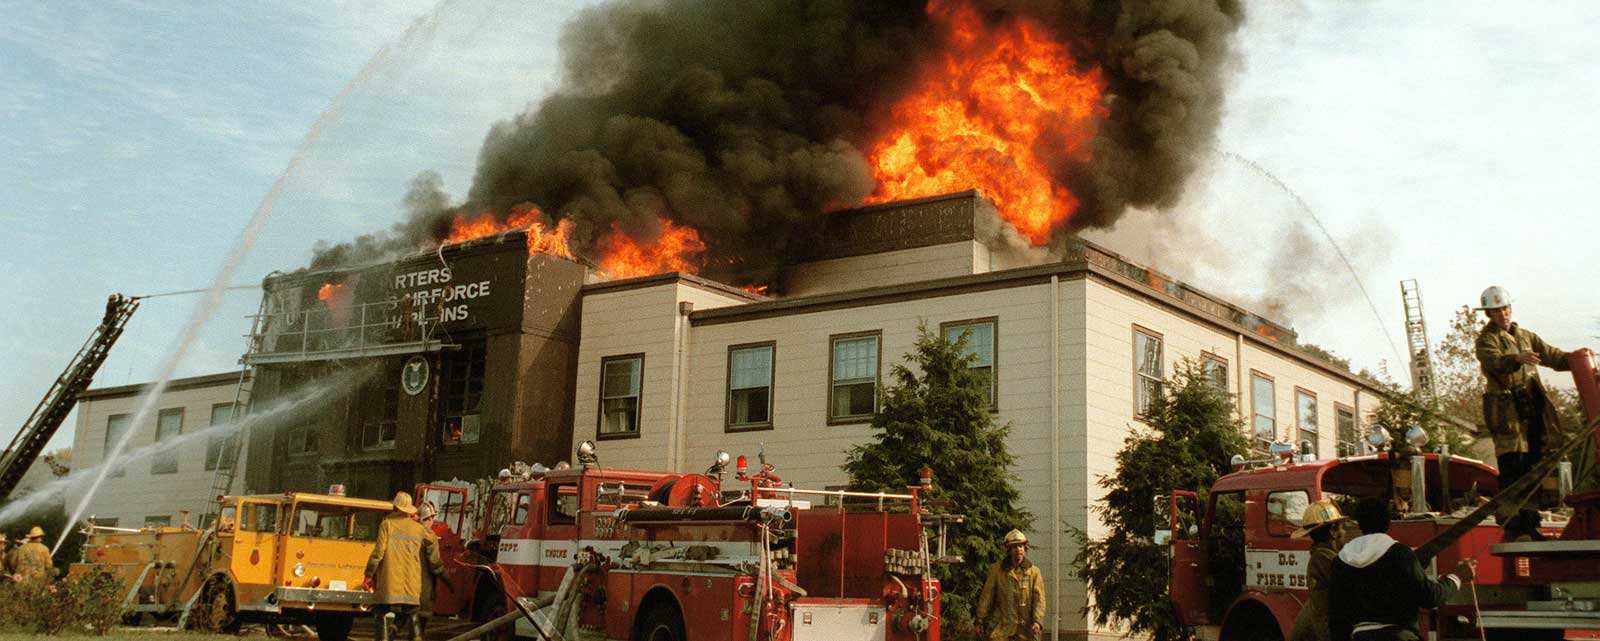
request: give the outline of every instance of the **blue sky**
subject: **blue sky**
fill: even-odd
[[[1310,302],[1286,319],[1305,337],[1370,367],[1393,357],[1385,336],[1402,341],[1397,281],[1419,278],[1436,340],[1451,312],[1491,282],[1512,288],[1519,318],[1560,347],[1600,344],[1600,310],[1591,294],[1596,268],[1566,248],[1600,240],[1600,220],[1591,205],[1600,96],[1600,43],[1581,28],[1600,19],[1600,7],[1579,2],[1508,13],[1498,3],[1428,3],[1256,2],[1241,32],[1217,154],[1210,155],[1176,212],[1136,212],[1115,230],[1094,236],[1115,249],[1248,305],[1292,285]],[[0,371],[0,436],[10,436],[96,322],[108,293],[148,294],[203,286],[310,126],[369,57],[435,8],[432,2],[254,3],[0,2],[0,155],[0,221],[7,233],[0,296],[10,307],[0,318],[9,366]],[[317,239],[343,240],[393,223],[407,182],[420,170],[438,170],[454,195],[466,191],[479,145],[491,123],[514,115],[556,86],[559,25],[583,3],[460,0],[443,5],[429,33],[357,92],[288,189],[237,280],[256,283],[268,271],[302,266]],[[148,300],[97,379],[98,386],[147,381],[197,299],[174,297]],[[1307,217],[1281,188],[1221,152],[1251,159],[1298,193],[1346,249],[1380,310],[1376,319],[1345,271],[1274,250]],[[233,292],[178,371],[182,376],[234,368],[256,294]],[[70,423],[53,444],[70,444]]]

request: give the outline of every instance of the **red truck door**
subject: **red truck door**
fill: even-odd
[[[1207,541],[1200,536],[1205,532],[1200,526],[1200,502],[1195,492],[1175,491],[1171,495],[1168,513],[1171,536],[1170,545],[1170,565],[1169,596],[1174,605],[1178,623],[1185,625],[1209,624],[1209,596],[1206,579],[1209,575]]]

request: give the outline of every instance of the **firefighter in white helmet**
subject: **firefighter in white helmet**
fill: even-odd
[[[1294,621],[1288,641],[1328,641],[1330,637],[1327,612],[1328,594],[1328,581],[1342,541],[1340,526],[1348,520],[1331,499],[1323,499],[1308,505],[1303,515],[1302,527],[1291,534],[1292,538],[1304,538],[1308,536],[1313,540],[1305,575],[1308,599]]]
[[[1022,641],[1036,639],[1040,636],[1046,608],[1043,580],[1040,570],[1026,558],[1027,538],[1021,530],[1013,529],[1004,536],[1005,557],[991,567],[978,601],[977,618],[983,638],[989,641]]]
[[[1492,286],[1482,291],[1480,308],[1489,319],[1476,339],[1475,353],[1486,382],[1482,403],[1484,423],[1493,438],[1501,488],[1512,483],[1528,471],[1542,456],[1547,437],[1560,429],[1555,408],[1547,397],[1538,373],[1540,365],[1560,371],[1568,371],[1568,353],[1546,343],[1537,335],[1512,321],[1512,298],[1503,287]],[[1503,524],[1507,541],[1542,538],[1536,530],[1539,520],[1537,512],[1517,505],[1509,505],[1498,514]],[[1577,466],[1575,478],[1580,484],[1588,483],[1586,457]]]

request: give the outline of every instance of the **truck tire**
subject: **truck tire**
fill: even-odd
[[[241,627],[230,582],[224,578],[217,578],[207,582],[201,597],[195,605],[192,625],[198,629],[235,635]]]
[[[635,641],[685,641],[684,628],[681,614],[676,606],[671,603],[659,603],[646,612],[642,618]]]
[[[355,615],[350,613],[328,612],[319,612],[314,619],[314,625],[319,641],[347,641],[354,623]]]

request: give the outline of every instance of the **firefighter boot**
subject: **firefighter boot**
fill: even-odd
[[[374,641],[391,641],[390,626],[390,619],[394,616],[383,607],[376,610],[374,619],[376,624]]]

